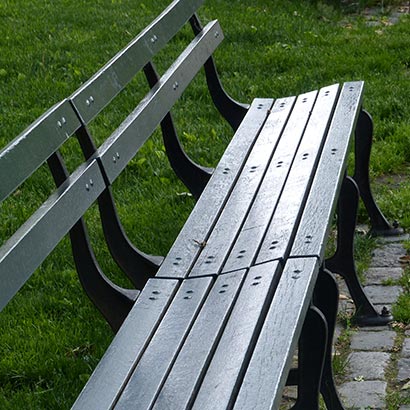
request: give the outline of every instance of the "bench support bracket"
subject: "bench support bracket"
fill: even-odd
[[[319,393],[323,369],[324,360],[327,341],[327,335],[328,331],[325,317],[316,307],[312,306],[309,309],[304,323],[299,341],[298,362],[298,394],[297,401],[291,410],[319,410]]]
[[[201,166],[197,164],[189,158],[180,143],[171,113],[168,113],[161,122],[161,129],[166,153],[171,166],[175,173],[191,192],[195,199],[199,199],[201,194],[212,174],[213,169]],[[152,62],[150,62],[143,69],[150,87],[153,88],[160,78]]]
[[[86,293],[107,321],[114,332],[117,332],[123,322],[131,309],[140,291],[124,289],[111,282],[103,273],[96,259],[91,247],[85,224],[82,218],[71,228],[69,234],[75,263],[80,281]],[[68,173],[62,159],[57,151],[47,160],[56,185],[59,186],[67,179]]]
[[[359,326],[383,326],[392,321],[393,317],[385,306],[380,314],[379,314],[364,292],[363,288],[359,281],[354,261],[354,236],[357,216],[357,212],[359,197],[359,191],[356,183],[352,178],[346,177],[343,182],[339,200],[338,211],[337,234],[337,248],[334,256],[325,261],[325,266],[333,273],[340,274],[344,279],[348,287],[351,296],[356,307],[356,313],[353,319],[354,323]]]
[[[355,171],[353,177],[359,187],[360,195],[363,201],[369,216],[371,224],[371,229],[369,233],[374,236],[392,236],[402,234],[403,230],[398,225],[397,221],[394,221],[392,225],[388,222],[375,202],[370,188],[369,171],[369,166],[372,142],[373,134],[373,122],[369,113],[365,110],[361,110],[356,127],[355,144]]]
[[[142,289],[148,279],[154,276],[163,260],[163,257],[150,255],[146,254],[135,247],[131,242],[125,232],[118,216],[112,192],[107,179],[107,187],[98,198],[98,203],[104,235],[111,255],[121,269],[127,276],[137,289]],[[84,124],[76,133],[79,143],[86,159],[88,159],[96,152],[96,148],[87,128]]]

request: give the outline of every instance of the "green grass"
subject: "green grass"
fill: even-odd
[[[379,203],[389,219],[397,219],[406,228],[410,228],[408,164],[410,149],[410,75],[409,18],[405,15],[399,24],[386,25],[386,1],[384,12],[372,18],[381,25],[368,26],[360,13],[363,3],[353,9],[344,3],[342,8],[329,2],[246,0],[209,0],[199,13],[203,21],[219,18],[226,38],[216,55],[222,82],[231,95],[239,101],[249,102],[255,97],[271,97],[293,95],[336,82],[364,79],[366,83],[364,104],[375,120],[375,140],[371,164],[371,175],[374,180],[402,173],[403,181],[377,184],[375,191]],[[65,0],[5,0],[0,3],[0,147],[4,146],[53,104],[68,96],[142,29],[169,3],[165,0],[136,1],[126,0],[69,1]],[[83,293],[75,274],[68,241],[64,240],[0,315],[0,409],[62,409],[70,407],[112,338],[112,333]],[[193,206],[193,199],[183,194],[187,190],[175,177],[167,164],[161,139],[157,133],[152,142],[146,145],[115,184],[114,190],[123,224],[132,241],[146,252],[165,254]],[[205,165],[214,165],[233,133],[210,106],[202,76],[191,86],[175,110],[177,126],[186,149],[194,159]],[[17,192],[1,206],[0,243],[7,239],[19,225],[51,193],[53,184],[46,168],[42,168]],[[138,76],[122,96],[92,124],[91,129],[99,144],[110,134],[148,89],[142,76]],[[93,208],[86,215],[98,259],[106,273],[119,284],[128,285],[106,249],[99,226],[97,210]],[[188,39],[188,28],[155,60],[162,73]],[[71,170],[82,160],[74,138],[62,150]],[[366,222],[365,213],[361,210],[360,221]],[[361,257],[358,265],[367,263]],[[363,250],[358,256],[369,253]]]

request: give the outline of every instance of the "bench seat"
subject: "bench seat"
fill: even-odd
[[[154,278],[149,280],[105,355],[73,407],[77,409],[175,409],[278,408],[281,389],[285,386],[303,324],[310,305],[320,268],[324,263],[324,249],[345,173],[347,157],[354,129],[360,112],[363,82],[331,86],[299,96],[275,100],[255,99],[178,237]]]

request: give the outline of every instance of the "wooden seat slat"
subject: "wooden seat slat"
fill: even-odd
[[[179,288],[174,298],[145,351],[143,355],[138,362],[123,391],[115,405],[115,410],[128,409],[136,406],[142,409],[148,409],[153,405],[159,391],[194,321],[203,304],[212,283],[212,278],[208,277],[184,281]]]
[[[324,142],[338,92],[338,84],[320,90],[299,146],[283,191],[280,198],[256,259],[256,263],[263,263],[270,260],[285,258],[289,252],[304,206],[309,191]]]
[[[280,391],[284,388],[305,316],[309,306],[319,268],[318,258],[298,258],[288,260],[285,266],[279,283],[272,300],[255,348],[233,408],[237,410],[246,410],[253,409],[257,410],[278,409],[281,397]],[[264,264],[257,266],[261,269],[269,267]]]
[[[299,143],[316,98],[317,92],[309,92],[298,97],[287,123],[283,131],[278,144],[254,202],[244,223],[224,266],[223,271],[225,272],[250,266],[254,260],[262,239],[269,223],[285,183]]]
[[[360,111],[361,97],[363,90],[363,82],[352,82],[344,84],[327,137],[321,160],[318,166],[316,174],[301,222],[297,232],[291,252],[291,256],[317,256],[323,261],[326,241],[328,235],[337,201],[338,195],[342,181],[341,174],[346,169],[347,155],[352,138],[358,116]]]
[[[274,152],[280,137],[283,128],[287,122],[292,105],[288,103],[284,108],[281,101],[276,101],[249,155],[246,160],[236,184],[227,201],[222,212],[215,225],[204,247],[189,276],[192,277],[205,275],[210,273],[217,274],[221,269],[224,261],[240,228],[259,187],[271,158],[272,153]]]
[[[92,376],[71,409],[76,410],[85,409],[94,410],[111,409],[125,386],[135,367],[146,348],[173,298],[179,286],[179,281],[170,279],[154,279],[149,280],[137,299],[127,318],[94,371]]]
[[[178,410],[189,408],[196,393],[216,345],[220,338],[245,276],[246,270],[219,276],[216,280],[180,352],[154,405],[153,410]]]
[[[225,204],[230,192],[251,149],[265,121],[273,103],[273,99],[255,99],[250,107],[245,119],[231,140],[201,196],[192,211],[156,275],[158,277],[166,277],[183,278],[187,276],[191,267],[202,249],[201,245],[206,243],[210,232]],[[212,200],[212,206],[209,205]]]
[[[268,304],[273,295],[281,268],[278,262],[275,261],[262,267],[252,267],[248,273],[219,343],[191,409],[200,410],[216,410],[229,408],[235,397],[235,391],[238,389],[259,331],[262,325]]]

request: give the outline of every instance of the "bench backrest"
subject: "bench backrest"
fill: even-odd
[[[218,21],[211,21],[202,29],[195,13],[203,1],[195,0],[179,0],[173,2],[160,16],[71,96],[48,111],[0,152],[0,172],[3,177],[0,186],[0,201],[2,202],[18,189],[22,189],[23,182],[48,160],[52,174],[58,188],[11,237],[4,241],[0,250],[0,275],[2,286],[0,294],[0,308],[1,310],[93,203],[104,194],[144,143],[169,113],[172,107],[201,68],[206,65],[208,81],[217,80],[209,87],[214,90],[213,99],[223,112],[229,104],[224,104],[219,95],[230,101],[221,88],[211,58],[213,52],[224,38]],[[126,86],[140,70],[144,69],[151,87],[150,91],[105,142],[97,149],[88,129],[90,123]],[[195,37],[160,79],[157,75],[152,59],[181,28],[189,19],[193,29]],[[75,133],[87,160],[70,175],[66,170],[58,149]],[[247,108],[231,103],[238,109],[237,117],[229,121],[234,128]],[[115,213],[115,206],[111,203],[108,207]],[[121,227],[118,223],[116,230],[122,234]],[[9,212],[6,205],[2,204],[4,211]],[[177,140],[172,143],[178,145]]]

